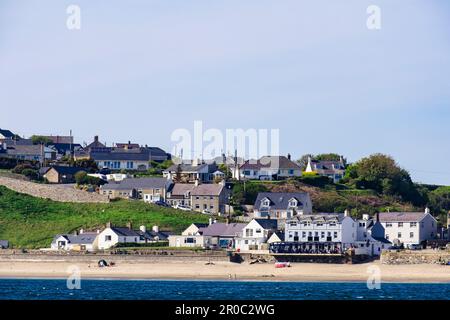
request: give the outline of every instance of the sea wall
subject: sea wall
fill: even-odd
[[[447,264],[450,260],[450,251],[437,250],[419,250],[417,251],[404,250],[400,251],[384,251],[381,256],[381,263],[394,265],[397,264]]]

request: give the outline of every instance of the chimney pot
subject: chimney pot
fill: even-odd
[[[153,232],[158,233],[159,231],[159,226],[153,226],[152,228]]]
[[[146,228],[143,224],[142,226],[139,227],[141,228],[139,228],[141,232],[145,233],[146,232]]]

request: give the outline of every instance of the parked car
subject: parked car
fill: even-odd
[[[212,215],[214,213],[209,210],[205,209],[204,209],[202,212],[202,214]]]
[[[191,211],[191,208],[187,206],[181,205],[177,205],[173,207],[176,209],[177,209],[185,211]]]
[[[411,244],[407,245],[407,248],[411,250],[421,250],[422,248],[423,247],[419,244]]]
[[[170,205],[169,205],[163,201],[157,201],[153,203],[157,205],[159,206],[168,207],[170,207]]]

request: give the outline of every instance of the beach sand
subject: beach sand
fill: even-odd
[[[173,261],[153,263],[149,262],[119,262],[116,266],[100,268],[95,264],[66,262],[62,261],[0,261],[0,278],[65,278],[69,276],[68,270],[75,265],[79,268],[82,278],[140,279],[228,280],[229,279],[250,280],[286,281],[341,282],[350,281],[355,282],[366,281],[371,274],[374,267],[380,269],[381,282],[412,282],[416,283],[429,282],[445,282],[450,283],[450,266],[424,264],[412,265],[384,265],[377,261],[371,263],[347,265],[341,264],[292,263],[290,268],[275,268],[273,263],[255,264],[251,265],[247,263],[237,264],[229,262],[215,262],[209,266],[203,261],[179,262]]]

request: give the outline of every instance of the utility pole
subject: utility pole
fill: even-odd
[[[70,159],[72,162],[73,158],[72,144],[73,140],[72,133],[72,129],[70,129],[70,149],[69,147],[70,155]]]

